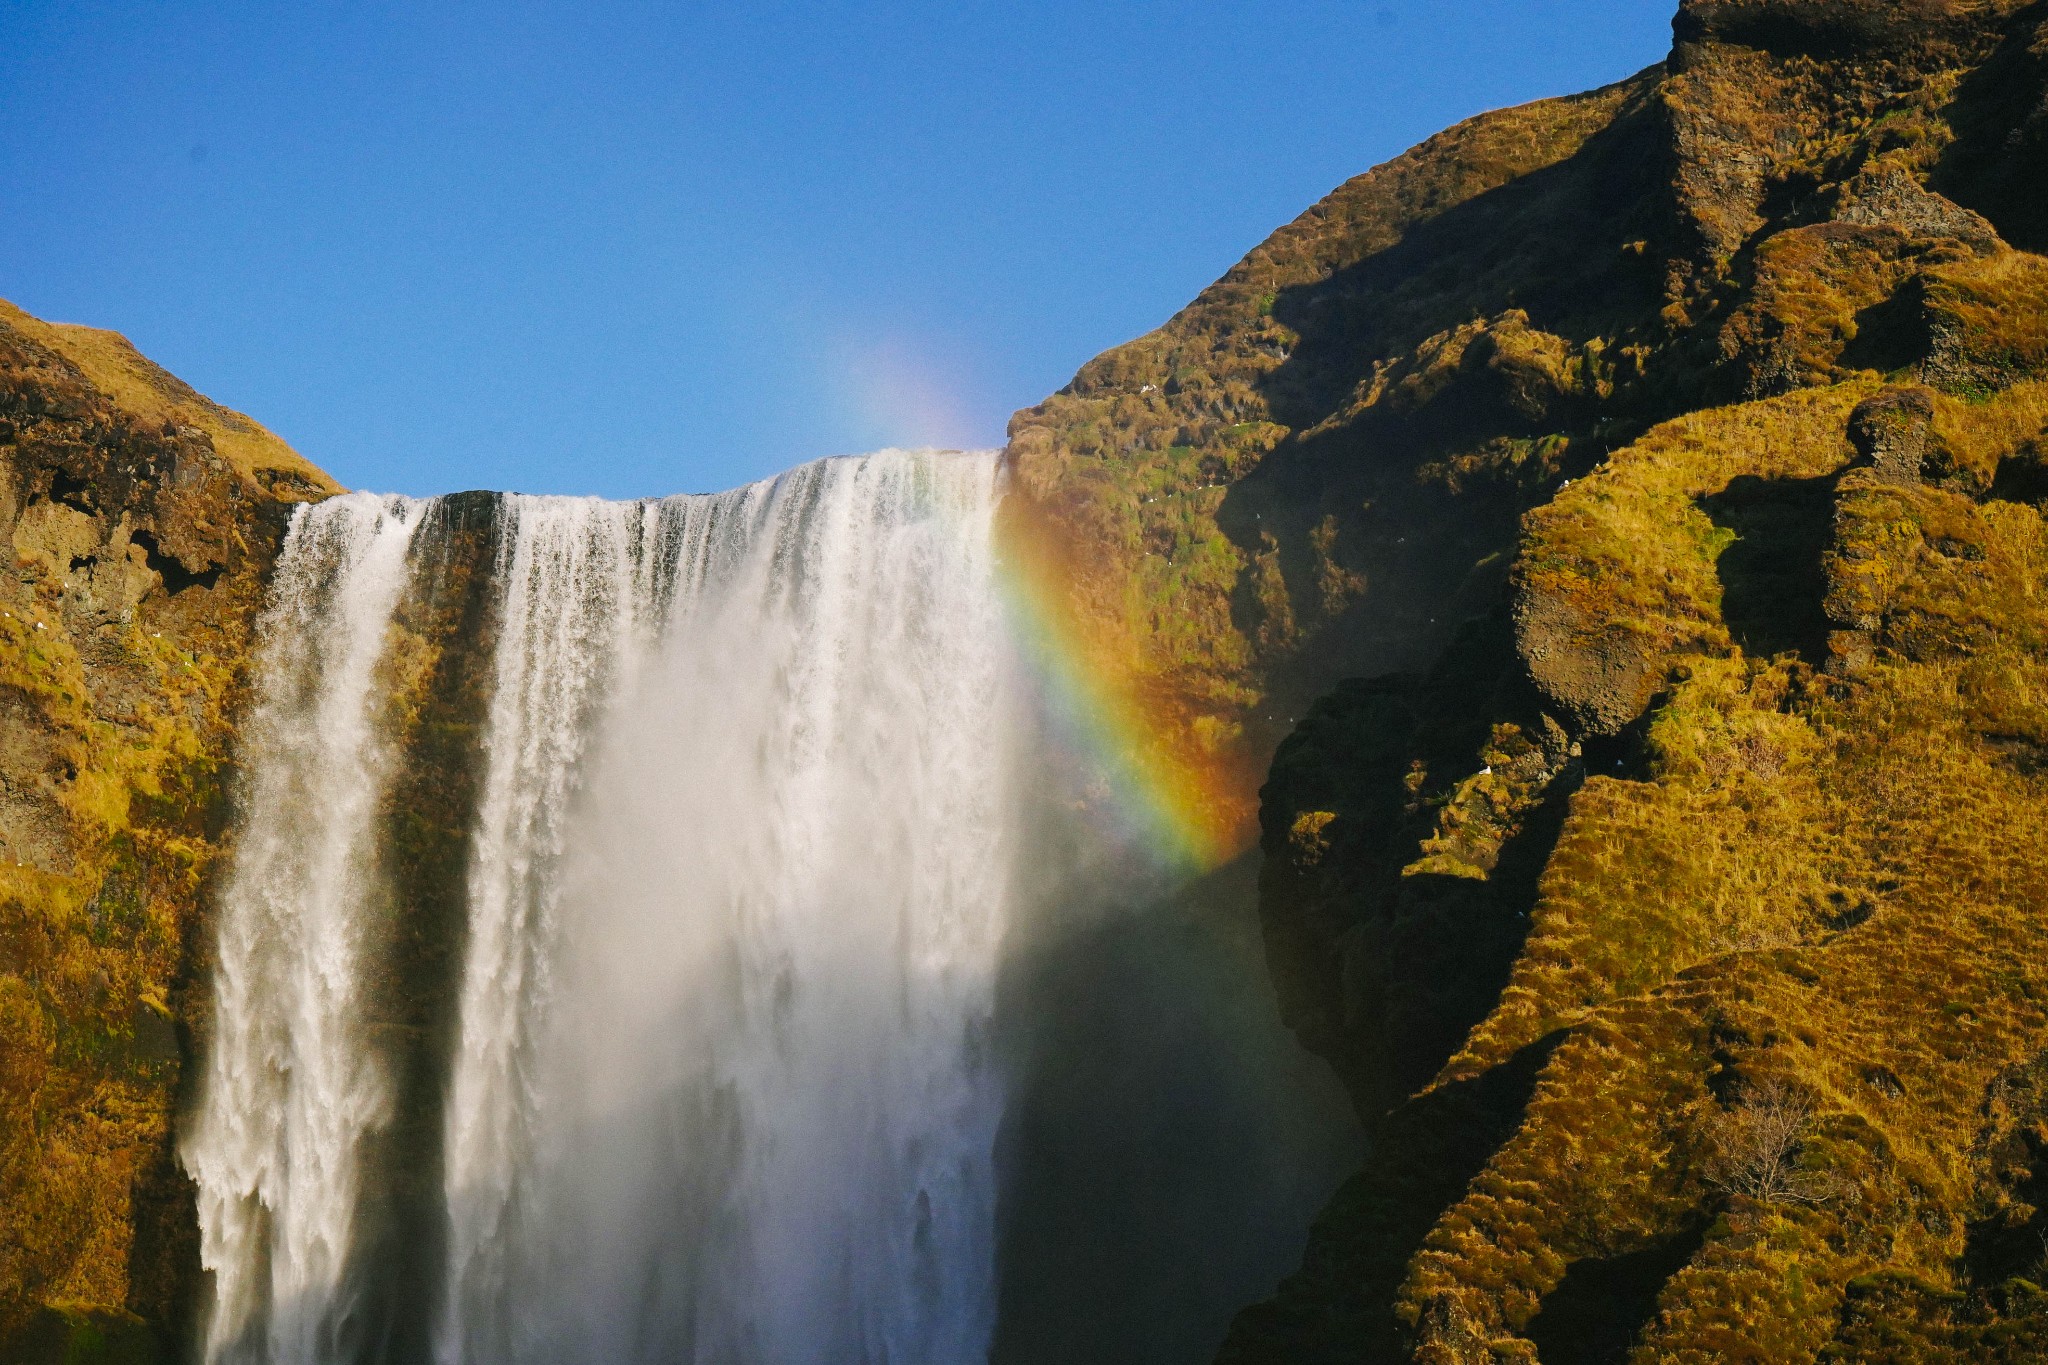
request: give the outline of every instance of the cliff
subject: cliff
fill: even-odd
[[[218,861],[225,815],[223,775],[248,632],[290,500],[333,491],[333,483],[254,422],[213,404],[148,362],[114,333],[44,323],[0,304],[0,532],[9,550],[0,580],[0,1280],[0,1338],[36,1359],[90,1341],[115,1354],[149,1350],[191,1304],[197,1267],[187,1191],[170,1155],[169,1131],[192,1027],[203,1027],[201,906]]]
[[[1223,1361],[2034,1360],[2048,1352],[2048,1163],[2048,865],[2031,830],[2048,774],[2045,458],[2048,437],[2048,6],[1939,0],[1687,0],[1669,62],[1615,88],[1480,117],[1351,182],[1272,238],[1159,332],[1104,356],[1012,427],[1020,487],[1078,545],[1075,602],[1214,746],[1259,750],[1296,714],[1262,793],[1262,922],[1283,1014],[1344,1077],[1373,1137],[1373,1156],[1322,1217],[1300,1273],[1234,1325]]]

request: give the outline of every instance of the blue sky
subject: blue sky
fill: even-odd
[[[677,4],[387,3],[0,3],[0,294],[47,318],[114,327],[201,390],[264,421],[348,485],[424,494],[478,486],[630,496],[728,487],[814,457],[886,446],[998,444],[1009,413],[1058,387],[1092,354],[1157,325],[1262,238],[1342,181],[1471,112],[1614,81],[1665,55],[1673,0],[1212,0],[1122,4],[1061,0]]]

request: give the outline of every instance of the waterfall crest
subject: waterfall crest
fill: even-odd
[[[503,496],[495,505],[495,636],[467,878],[467,932],[440,1130],[445,1275],[431,1329],[433,1355],[450,1365],[601,1361],[957,1363],[985,1357],[994,1320],[994,1145],[1002,1093],[989,1042],[997,958],[1013,895],[1022,726],[994,577],[995,457],[889,453],[820,463],[730,494],[636,503]],[[375,692],[383,634],[418,557],[407,546],[423,505],[354,495],[299,512],[262,627],[260,695],[244,756],[244,819],[222,912],[216,1030],[199,1119],[183,1150],[200,1191],[205,1263],[215,1278],[207,1359],[324,1363],[365,1357],[347,1330],[363,1140],[393,1119],[378,1043],[359,1027],[379,878],[376,811],[393,763]]]

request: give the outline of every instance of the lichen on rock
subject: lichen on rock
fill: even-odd
[[[0,580],[0,1342],[25,1359],[142,1360],[182,1343],[199,1284],[190,1194],[171,1154],[171,1128],[184,1060],[203,1031],[204,904],[224,841],[233,731],[251,622],[284,524],[284,497],[322,494],[335,486],[267,432],[171,380],[113,334],[53,326],[0,304],[0,529],[10,550]]]

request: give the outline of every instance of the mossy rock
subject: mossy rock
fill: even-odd
[[[170,1358],[153,1330],[140,1318],[126,1310],[73,1304],[50,1304],[41,1309],[17,1335],[0,1347],[0,1365],[163,1365]]]

